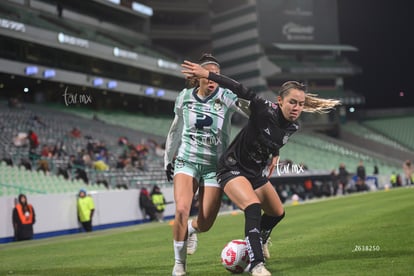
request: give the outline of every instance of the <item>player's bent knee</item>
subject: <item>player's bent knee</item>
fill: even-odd
[[[177,204],[176,207],[176,214],[178,214],[180,216],[189,217],[190,207],[183,204]]]

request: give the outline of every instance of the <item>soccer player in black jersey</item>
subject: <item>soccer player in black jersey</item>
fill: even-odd
[[[316,95],[306,93],[306,87],[301,83],[294,81],[289,81],[283,84],[279,92],[276,104],[259,97],[255,93],[238,82],[227,77],[207,71],[197,64],[185,60],[182,72],[187,78],[207,78],[232,91],[240,98],[250,101],[250,116],[247,124],[240,132],[221,157],[218,166],[217,179],[227,196],[245,213],[245,233],[251,265],[250,270],[251,274],[257,276],[272,275],[264,266],[264,261],[268,254],[267,248],[263,249],[262,245],[267,243],[272,230],[283,218],[285,214],[281,200],[269,179],[278,161],[280,148],[286,144],[290,136],[298,130],[299,126],[297,121],[302,111],[323,113],[327,112],[340,103],[336,100],[318,98]],[[264,214],[260,214],[263,208]]]

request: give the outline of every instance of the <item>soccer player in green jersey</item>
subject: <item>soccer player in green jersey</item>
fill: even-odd
[[[175,101],[175,116],[167,136],[164,160],[168,180],[174,182],[174,198],[176,206],[173,230],[175,263],[172,275],[186,275],[186,260],[187,254],[192,254],[196,251],[197,241],[196,233],[208,231],[214,223],[221,204],[222,191],[216,179],[216,171],[218,159],[227,147],[230,139],[231,117],[234,112],[239,110],[237,96],[229,90],[219,87],[217,83],[201,77],[191,89],[183,89]],[[210,54],[204,54],[200,59],[199,64],[207,70],[219,74],[220,66],[217,60]],[[196,220],[188,220],[193,197],[198,190],[199,197],[199,212]]]

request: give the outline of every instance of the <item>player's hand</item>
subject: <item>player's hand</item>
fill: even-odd
[[[174,168],[170,162],[167,166],[166,170],[165,170],[167,178],[167,179],[169,182],[173,180],[174,172]]]
[[[209,71],[205,69],[201,66],[199,64],[195,63],[185,60],[183,64],[180,65],[184,68],[181,71],[185,76],[187,79],[196,78],[208,78],[209,74]]]

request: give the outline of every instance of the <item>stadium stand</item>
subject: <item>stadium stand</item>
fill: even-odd
[[[414,128],[409,126],[414,126],[414,116],[406,116],[408,117],[390,118],[386,118],[371,120],[365,120],[362,124],[367,127],[374,130],[388,138],[390,138],[396,141],[405,147],[409,148],[410,150],[414,150],[414,145],[413,141],[414,133]]]
[[[389,138],[385,135],[380,132],[374,130],[374,127],[367,127],[367,125],[369,125],[371,121],[365,121],[364,123],[354,122],[353,123],[352,121],[342,125],[342,130],[344,130],[355,134],[363,137],[372,141],[378,142],[385,145],[390,146],[396,149],[401,150],[408,150],[408,148],[399,143],[398,144],[399,137],[394,137],[393,139]],[[401,122],[396,122],[399,123]]]
[[[7,109],[3,101],[0,111],[1,130],[0,139],[0,157],[11,160],[13,167],[6,167],[2,164],[2,176],[0,182],[6,194],[12,191],[21,190],[40,193],[51,192],[65,192],[70,188],[69,184],[72,184],[72,191],[76,191],[82,185],[91,185],[95,187],[98,183],[105,184],[98,187],[119,188],[133,188],[151,184],[166,185],[161,155],[155,151],[159,149],[163,138],[153,135],[91,119],[84,119],[75,115],[58,111],[45,107],[26,104],[24,109]],[[80,152],[95,142],[104,144],[108,152],[107,162],[109,169],[101,171],[91,165],[83,167],[88,179],[88,183],[84,183],[76,177],[78,167],[74,166],[67,171],[70,181],[58,176],[60,169],[67,169],[71,155],[78,156]],[[119,137],[128,137],[135,146],[144,146],[149,148],[148,154],[144,156],[145,166],[141,167],[133,166],[128,169],[116,169],[118,157],[122,155],[125,149],[119,143]],[[30,129],[38,134],[41,146],[35,152],[30,154],[27,146],[16,146],[12,140],[20,133],[27,133]],[[60,145],[61,153],[47,157],[41,156],[41,149],[42,145],[51,146]],[[47,160],[50,177],[43,173],[37,171],[39,160]],[[82,133],[81,138],[74,138],[70,136],[70,131],[75,125]],[[27,160],[30,164],[29,170],[23,170],[22,160]],[[91,156],[92,160],[93,160],[96,156]]]
[[[390,162],[384,157],[374,156],[374,153],[363,153],[362,149],[359,150],[351,149],[350,146],[343,143],[335,143],[328,137],[319,135],[312,133],[304,133],[302,132],[292,137],[291,142],[284,147],[281,151],[282,159],[289,159],[293,161],[297,164],[305,164],[309,169],[324,170],[328,171],[337,170],[340,163],[344,163],[351,172],[357,167],[359,160],[363,160],[367,168],[372,168],[377,164],[381,169],[381,173],[388,174],[399,168],[395,163]]]
[[[62,111],[66,113],[76,115],[84,118],[89,119],[97,118],[107,123],[125,127],[131,129],[137,130],[146,133],[149,135],[156,135],[164,138],[167,134],[172,121],[172,117],[161,116],[153,116],[140,113],[129,113],[121,111],[113,110],[109,110],[105,111],[101,110],[92,110],[85,108],[70,108],[64,109],[59,105],[48,104],[47,106],[52,110],[57,110]]]
[[[89,167],[84,168],[90,184],[100,188],[137,188],[153,184],[162,185],[172,185],[165,180],[162,157],[153,150],[146,157],[146,169],[116,169],[117,158],[122,155],[124,148],[119,145],[119,137],[126,137],[143,145],[148,138],[162,144],[172,119],[164,117],[153,118],[142,115],[130,114],[123,112],[113,112],[95,111],[79,108],[60,108],[55,105],[46,106],[25,104],[25,108],[21,110],[2,108],[0,114],[2,131],[0,135],[0,156],[10,158],[15,165],[20,164],[22,159],[30,159],[27,148],[14,146],[12,142],[14,137],[20,132],[26,132],[31,128],[38,134],[41,144],[54,145],[62,142],[66,153],[59,157],[45,158],[50,164],[50,177],[45,177],[42,173],[36,172],[36,162],[32,160],[32,166],[33,180],[25,184],[26,179],[31,179],[26,172],[11,182],[12,178],[24,170],[18,167],[9,170],[1,180],[3,195],[23,188],[27,192],[41,192],[58,193],[68,191],[74,192],[84,183],[77,179],[75,185],[70,181],[57,176],[60,168],[64,168],[69,161],[69,156],[78,154],[81,149],[87,148],[90,139],[102,141],[108,149],[108,161],[109,169],[102,171]],[[388,175],[399,169],[399,164],[373,152],[347,144],[346,142],[305,130],[291,137],[291,142],[281,150],[281,160],[290,160],[296,164],[305,164],[309,170],[330,172],[338,169],[340,163],[344,163],[350,172],[354,172],[359,160],[363,160],[368,171],[376,165],[380,168],[381,174]],[[70,138],[69,131],[75,126],[82,131],[82,139]],[[40,113],[43,125],[32,119]],[[232,138],[238,133],[241,127],[233,127]],[[76,166],[68,174],[74,178],[76,171]],[[394,140],[386,140],[390,144]]]
[[[67,180],[60,176],[54,175],[45,175],[44,172],[27,170],[22,167],[11,167],[6,165],[5,162],[0,162],[0,194],[6,196],[14,196],[21,193],[32,194],[64,193],[71,193],[76,194],[81,188],[85,187],[85,183],[79,180]],[[92,183],[90,186],[90,190],[98,191],[107,189],[103,186]]]

